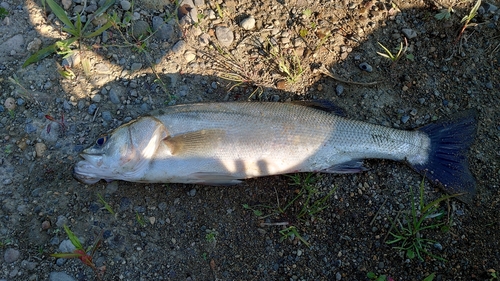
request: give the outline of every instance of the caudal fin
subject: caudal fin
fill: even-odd
[[[461,193],[466,193],[458,198],[467,203],[471,203],[476,191],[476,182],[468,166],[467,153],[475,138],[477,126],[477,110],[468,110],[452,116],[448,118],[425,126],[417,130],[427,133],[431,141],[431,146],[428,161],[424,164],[414,165],[413,167],[420,173],[424,175],[431,181],[439,184],[448,192],[452,194]]]

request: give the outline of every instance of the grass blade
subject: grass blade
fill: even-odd
[[[57,17],[60,20],[67,26],[72,29],[75,29],[75,27],[71,21],[66,14],[66,13],[63,8],[58,5],[54,0],[46,0],[46,2],[49,6],[53,12]]]
[[[93,37],[98,36],[104,32],[106,30],[111,27],[113,23],[110,21],[109,21],[104,25],[102,26],[97,30],[91,33],[85,34],[84,36],[85,38],[89,38]]]
[[[37,62],[50,55],[56,52],[57,48],[56,44],[53,44],[40,50],[32,55],[26,60],[22,66],[24,68],[29,65],[33,63]]]
[[[74,245],[76,249],[78,249],[82,250],[83,248],[79,240],[74,233],[70,230],[68,226],[64,225],[64,229],[73,245]]]

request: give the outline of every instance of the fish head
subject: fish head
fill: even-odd
[[[136,181],[141,178],[150,163],[153,159],[156,151],[161,141],[167,137],[167,131],[163,124],[157,119],[153,117],[143,117],[121,126],[108,135],[102,136],[96,140],[94,145],[84,150],[80,155],[84,159],[76,164],[74,168],[73,175],[77,180],[87,184],[92,184],[97,182],[102,179],[109,181],[117,179],[121,180]]]

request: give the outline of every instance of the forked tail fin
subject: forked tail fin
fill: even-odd
[[[476,191],[476,182],[468,166],[467,153],[475,138],[477,126],[477,111],[472,109],[454,115],[449,118],[435,122],[418,129],[427,134],[431,141],[431,146],[428,161],[424,164],[413,165],[413,168],[421,174],[426,176],[431,181],[440,185],[449,193],[453,194],[460,193],[465,193],[457,198],[467,203],[471,203]]]

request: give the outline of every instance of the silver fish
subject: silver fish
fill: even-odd
[[[416,130],[400,130],[345,118],[331,112],[332,106],[325,102],[308,102],[306,106],[294,103],[247,103],[229,102],[217,103],[188,104],[168,107],[120,126],[107,136],[99,138],[94,145],[80,153],[84,160],[77,163],[74,168],[74,177],[85,184],[93,184],[101,179],[151,183],[179,183],[221,185],[237,184],[243,179],[271,175],[301,172],[354,173],[363,171],[362,160],[369,158],[388,159],[405,162],[432,181],[441,185],[449,192],[475,194],[475,181],[469,169],[466,154],[475,136],[477,123],[475,110],[465,111],[445,120],[433,123]]]

